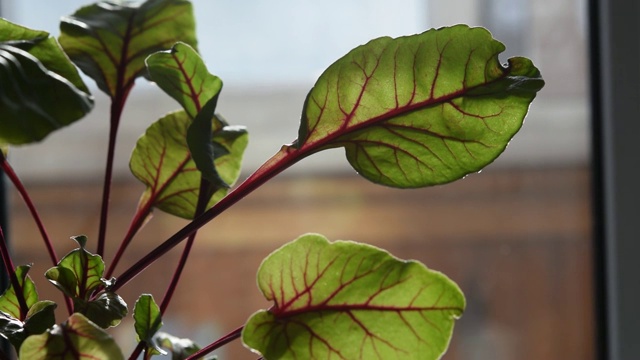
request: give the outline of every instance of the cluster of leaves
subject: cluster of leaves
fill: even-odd
[[[54,266],[44,276],[64,294],[69,317],[57,324],[54,313],[56,303],[39,299],[27,265],[15,267],[2,238],[0,249],[12,285],[0,298],[0,334],[9,339],[23,359],[61,359],[85,357],[123,360],[122,351],[104,329],[118,325],[128,313],[128,306],[116,291],[166,252],[184,241],[185,247],[169,287],[159,306],[150,294],[141,294],[132,311],[139,343],[130,358],[170,353],[174,359],[200,358],[240,336],[246,346],[268,359],[321,358],[438,359],[447,349],[456,320],[464,311],[465,301],[460,289],[449,278],[416,262],[399,260],[378,248],[348,241],[330,242],[321,235],[307,234],[280,248],[264,260],[258,272],[259,289],[274,306],[255,313],[245,324],[202,349],[191,341],[161,332],[162,319],[199,229],[255,189],[299,160],[325,149],[343,147],[351,167],[371,182],[399,188],[425,187],[455,181],[492,163],[519,129],[532,100],[545,83],[529,59],[512,57],[504,67],[497,58],[505,48],[485,30],[461,25],[394,39],[383,37],[356,48],[327,68],[310,91],[304,103],[297,140],[283,148],[235,189],[247,140],[246,128],[230,124],[215,110],[223,82],[209,71],[197,51],[192,4],[185,0],[149,0],[139,3],[105,1],[86,6],[61,21],[60,39],[2,20],[0,26],[0,141],[3,145],[2,166],[32,212]],[[86,236],[73,237],[80,247],[58,259],[35,208],[6,158],[7,145],[30,144],[83,117],[93,107],[93,99],[73,64],[91,78],[111,99],[109,146],[96,253],[88,252]],[[103,260],[114,147],[124,105],[137,77],[146,76],[183,107],[154,122],[138,142],[129,162],[133,175],[146,185],[131,225],[107,269]],[[118,261],[155,208],[192,221],[117,277],[113,277]]]

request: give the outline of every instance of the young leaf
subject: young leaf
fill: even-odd
[[[367,245],[342,241],[330,243],[323,236],[310,234],[303,236],[277,250],[265,259],[258,272],[258,285],[267,299],[275,302],[270,310],[259,311],[250,318],[243,331],[242,337],[245,344],[259,352],[267,359],[439,359],[448,346],[454,323],[464,310],[465,300],[458,287],[442,274],[428,269],[418,262],[400,260],[379,249]]]
[[[180,338],[176,337],[164,332],[157,332],[154,336],[154,341],[161,347],[171,351],[171,356],[172,360],[181,360],[185,359],[189,356],[200,350],[200,347],[190,339]]]
[[[53,131],[77,121],[89,112],[93,106],[93,99],[76,70],[54,39],[49,37],[48,33],[25,28],[0,19],[0,85],[4,88],[0,95],[0,143],[7,143],[16,145],[40,141]]]
[[[24,323],[25,332],[29,335],[34,335],[43,333],[47,330],[55,325],[55,310],[58,306],[54,301],[44,300],[36,303],[30,308]],[[19,346],[15,347],[19,349]]]
[[[152,53],[170,48],[177,40],[196,46],[195,25],[191,2],[183,0],[150,0],[139,3],[127,2],[100,2],[79,9],[71,17],[62,18],[60,42],[73,61],[89,76],[96,81],[99,88],[113,98],[119,89],[126,89],[133,85],[135,79],[144,74],[144,59]]]
[[[124,356],[112,337],[102,329],[90,321],[83,314],[73,313],[66,322],[61,325],[57,325],[44,334],[29,336],[23,343],[18,353],[21,359],[40,360],[94,359],[104,359],[115,360],[124,359]]]
[[[48,270],[45,275],[52,283],[66,294],[74,298],[78,298],[87,299],[92,290],[103,284],[102,278],[104,271],[104,263],[101,257],[93,254],[85,249],[86,237],[81,235],[72,237],[81,247],[71,251],[61,259],[57,266]]]
[[[137,336],[137,341],[144,341],[150,350],[157,354],[167,355],[165,351],[161,349],[155,338],[156,334],[162,326],[162,322],[160,310],[152,295],[148,294],[143,294],[138,299],[134,307],[134,326]]]
[[[138,141],[130,159],[130,169],[135,176],[147,186],[140,202],[142,206],[148,203],[168,213],[188,219],[193,218],[197,202],[200,182],[200,175],[196,169],[190,154],[186,140],[188,127],[190,126],[191,120],[185,111],[178,111],[167,115],[150,126],[145,133]],[[212,120],[213,134],[213,143],[216,148],[217,157],[214,164],[218,174],[225,183],[232,184],[236,181],[240,173],[242,156],[247,144],[247,134],[245,129],[241,127],[228,126],[222,119],[216,117]],[[222,198],[227,192],[226,188],[218,187],[208,205],[210,207]]]
[[[296,147],[306,153],[334,147],[345,147],[348,162],[363,176],[376,183],[402,188],[427,186],[449,182],[479,170],[494,160],[505,148],[512,137],[520,128],[530,103],[544,84],[539,72],[527,58],[511,58],[505,68],[499,62],[498,55],[505,49],[503,44],[493,39],[487,29],[458,26],[428,31],[418,35],[396,38],[380,38],[356,48],[330,66],[319,78],[306,99]]]
[[[187,44],[178,41],[170,50],[155,53],[146,58],[146,64],[150,78],[165,92],[181,104],[189,116],[194,119],[210,99],[217,98],[222,87],[222,81],[216,76],[209,73],[203,60],[193,48]],[[213,110],[208,116],[213,116]]]
[[[22,293],[24,297],[27,307],[31,308],[34,304],[38,302],[38,294],[34,283],[27,274],[31,266],[29,265],[23,265],[17,267],[15,271],[18,282],[22,288]],[[21,318],[21,311],[15,290],[11,285],[0,297],[0,311],[18,320],[25,320]]]
[[[88,301],[78,298],[74,298],[74,311],[84,314],[86,317],[97,325],[105,329],[111,327],[117,326],[128,313],[127,303],[118,295],[112,292],[102,292],[96,299]]]
[[[193,159],[202,176],[217,187],[228,187],[216,171],[214,164],[215,155],[211,137],[212,130],[211,119],[214,115],[219,94],[222,88],[222,81],[216,76],[209,73],[202,59],[195,50],[185,43],[176,43],[170,51],[158,52],[148,57],[146,62],[150,78],[154,81],[168,94],[180,103],[188,114],[193,120],[193,124],[189,127],[187,135],[187,142]]]

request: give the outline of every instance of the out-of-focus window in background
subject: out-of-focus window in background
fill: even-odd
[[[459,23],[486,27],[508,47],[504,57],[523,55],[534,60],[547,83],[534,102],[524,126],[502,156],[486,170],[449,185],[417,190],[395,190],[373,185],[355,175],[340,150],[311,157],[257,191],[200,231],[191,261],[165,320],[166,330],[178,336],[196,338],[203,346],[240,325],[253,311],[270,306],[256,290],[255,273],[260,262],[270,251],[306,232],[320,232],[332,239],[352,239],[384,247],[400,258],[415,258],[453,278],[466,294],[469,307],[457,326],[447,359],[559,359],[594,359],[594,321],[592,293],[589,167],[586,0],[461,0],[253,1],[249,2],[196,0],[195,5],[201,54],[211,70],[225,82],[217,110],[232,124],[247,125],[251,137],[244,167],[245,177],[285,143],[295,140],[303,100],[318,75],[329,65],[355,46],[382,35],[399,36]],[[99,106],[88,118],[47,138],[42,144],[13,149],[9,159],[28,186],[59,249],[72,248],[69,236],[83,233],[94,239],[96,235],[108,126],[108,100],[90,81]],[[143,80],[137,81],[121,125],[115,188],[113,192],[107,261],[126,230],[142,188],[127,171],[128,155],[147,125],[179,105]],[[2,15],[12,21],[57,33],[57,18],[71,13],[85,1],[2,0]],[[20,263],[36,263],[31,275],[37,278],[48,267],[36,229],[17,196],[11,202],[11,238]],[[163,263],[152,266],[126,288],[125,300],[132,306],[139,293],[150,292],[161,298],[179,253],[176,249]],[[158,213],[136,239],[123,268],[184,225],[184,221]],[[223,359],[242,359],[250,357],[237,343],[220,351]],[[52,286],[36,278],[40,291],[54,294]],[[133,341],[133,334],[124,330],[116,336]]]

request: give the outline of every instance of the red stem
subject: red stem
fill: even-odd
[[[50,258],[54,266],[58,264],[58,259],[47,232],[41,219],[26,189],[13,169],[4,156],[0,151],[0,159],[2,168],[17,190],[25,203],[31,214],[45,243],[46,248]]]
[[[185,360],[193,360],[198,359],[225,345],[230,342],[239,338],[242,334],[243,326],[241,326],[230,333],[219,339],[213,343],[201,349],[195,353],[187,357]]]
[[[266,182],[280,173],[298,161],[312,153],[311,149],[305,149],[308,151],[298,150],[287,146],[275,155],[240,185],[208,210],[188,224],[133,265],[119,276],[117,278],[118,280],[111,290],[116,291],[131,280],[155,261],[166,253],[190,235],[209,222],[230,207]]]
[[[24,321],[27,313],[29,309],[25,299],[23,291],[15,272],[15,267],[12,261],[5,239],[4,234],[0,226],[0,254],[2,258],[4,264],[5,270],[8,275],[16,296],[19,305],[20,311],[20,320]]]
[[[161,314],[164,315],[174,293],[189,256],[193,244],[196,237],[197,231],[195,231],[189,235],[188,239],[175,271],[161,303],[160,310]],[[194,218],[202,214],[206,209],[206,207],[212,196],[212,187],[209,181],[203,178],[201,178],[198,200],[195,211]]]

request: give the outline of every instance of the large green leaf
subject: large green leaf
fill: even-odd
[[[306,154],[334,147],[344,147],[350,164],[363,176],[376,183],[402,188],[427,186],[449,182],[481,169],[503,152],[509,141],[520,128],[530,103],[544,84],[539,72],[527,58],[511,58],[505,67],[500,64],[498,56],[505,49],[503,44],[493,39],[487,29],[458,26],[427,31],[421,34],[393,39],[386,37],[373,40],[367,44],[356,48],[330,66],[319,78],[306,98],[296,148]],[[284,148],[283,153],[294,149]]]
[[[185,111],[178,111],[167,115],[150,126],[145,133],[138,141],[130,159],[130,168],[133,174],[147,186],[140,202],[141,206],[152,206],[174,215],[189,219],[193,218],[198,197],[200,181],[200,176],[191,157],[186,138],[191,119]],[[213,144],[216,148],[215,168],[220,178],[228,184],[233,184],[239,177],[242,157],[247,144],[247,133],[243,127],[229,126],[217,116],[212,120],[213,134]],[[210,208],[227,193],[226,187],[218,187],[208,205]]]
[[[43,31],[32,30],[0,19],[0,84],[2,88],[0,95],[0,143],[7,143],[17,145],[40,141],[53,131],[77,121],[89,112],[93,106],[93,100],[76,69],[61,49],[56,40]]]
[[[122,352],[111,336],[95,324],[90,321],[82,314],[73,313],[65,323],[55,326],[44,334],[30,336],[23,343],[19,351],[20,359],[39,360],[67,360],[88,359],[115,360],[124,359]]]
[[[242,338],[246,345],[264,355],[265,359],[439,359],[448,346],[454,323],[464,310],[465,300],[458,287],[441,273],[430,270],[418,262],[400,260],[375,247],[346,241],[329,242],[321,235],[305,235],[279,249],[264,260],[258,272],[258,284],[266,298],[274,302],[272,309],[257,312],[250,318],[243,331]]]
[[[137,77],[144,75],[145,66],[144,61],[147,56],[155,52],[168,49],[179,40],[196,47],[195,26],[192,5],[188,0],[149,0],[142,2],[112,2],[104,1],[81,8],[72,15],[62,19],[60,42],[73,61],[88,75],[95,80],[99,88],[113,98],[119,90],[130,88]]]

